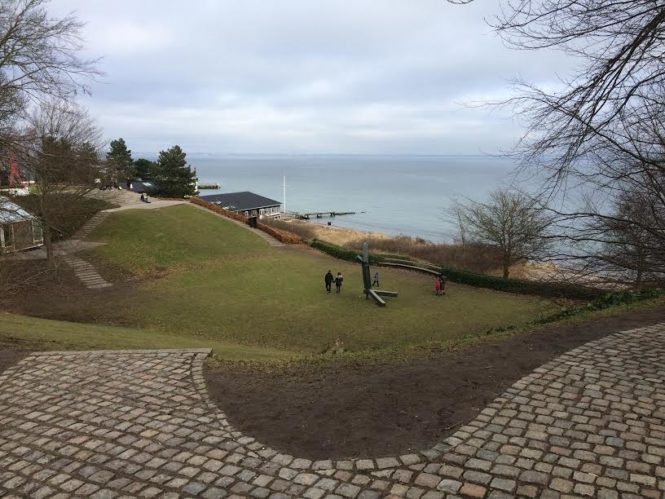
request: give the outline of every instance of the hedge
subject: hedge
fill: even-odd
[[[263,231],[272,236],[281,242],[287,244],[300,244],[304,242],[300,236],[294,233],[285,230],[272,227],[262,223],[258,223],[257,226],[258,229]]]
[[[506,292],[536,295],[540,296],[565,298],[590,301],[599,298],[607,292],[596,288],[567,283],[555,282],[542,282],[514,279],[510,279],[472,272],[454,267],[438,267],[429,263],[425,266],[434,269],[438,269],[452,282],[478,287],[493,289]],[[335,257],[349,261],[357,261],[358,251],[348,249],[326,242],[315,239],[310,245]],[[382,255],[369,254],[370,264],[379,265],[383,262],[393,260]],[[423,266],[420,262],[404,257],[399,258],[405,262],[412,261],[414,266]]]
[[[205,201],[198,197],[192,197],[190,200],[192,203],[229,218],[248,224],[249,219],[241,214],[224,208],[216,204]],[[304,242],[301,237],[285,230],[274,228],[262,223],[257,223],[257,229],[267,233],[281,242],[287,244],[299,244]]]
[[[634,291],[629,290],[606,293],[587,304],[583,306],[571,307],[565,307],[555,313],[534,321],[537,324],[543,324],[553,322],[573,316],[586,311],[594,311],[606,309],[615,306],[625,304],[629,304],[645,300],[657,298],[665,295],[665,290],[658,288],[645,289]]]
[[[226,217],[245,223],[248,223],[248,218],[236,212],[222,208],[222,207],[213,203],[208,202],[198,197],[194,196],[189,200],[194,204],[198,205],[216,213],[220,214]]]

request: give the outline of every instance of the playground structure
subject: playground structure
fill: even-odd
[[[358,255],[357,258],[361,263],[363,280],[364,287],[364,291],[366,298],[372,297],[372,298],[378,306],[385,307],[386,303],[382,296],[393,297],[397,297],[399,293],[395,291],[379,290],[372,289],[372,283],[370,275],[368,243],[364,242],[363,244],[362,255]]]

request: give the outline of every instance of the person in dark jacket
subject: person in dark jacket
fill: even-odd
[[[335,278],[336,289],[336,293],[340,293],[343,281],[343,277],[340,271],[337,275]]]
[[[326,290],[328,294],[331,293],[331,286],[334,279],[334,278],[332,273],[330,269],[325,275],[324,279],[325,285]]]
[[[377,270],[374,274],[374,279],[372,285],[373,286],[379,287],[379,273]]]

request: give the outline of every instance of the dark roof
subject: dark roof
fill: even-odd
[[[219,204],[224,207],[236,211],[243,211],[269,207],[278,206],[282,203],[275,200],[258,195],[248,191],[242,192],[228,193],[213,195],[201,196],[201,199],[213,203]]]

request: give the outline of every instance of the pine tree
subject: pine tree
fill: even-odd
[[[132,179],[134,176],[134,163],[132,159],[131,152],[128,148],[123,138],[110,141],[110,149],[107,153],[106,157],[109,165],[115,174],[114,176],[119,179],[124,180]]]
[[[157,175],[158,165],[153,161],[144,158],[140,158],[134,161],[134,172],[137,179],[146,180],[152,180]]]
[[[182,197],[195,194],[196,172],[186,163],[186,154],[177,144],[165,151],[160,151],[157,167],[156,183],[159,194],[169,197]]]

